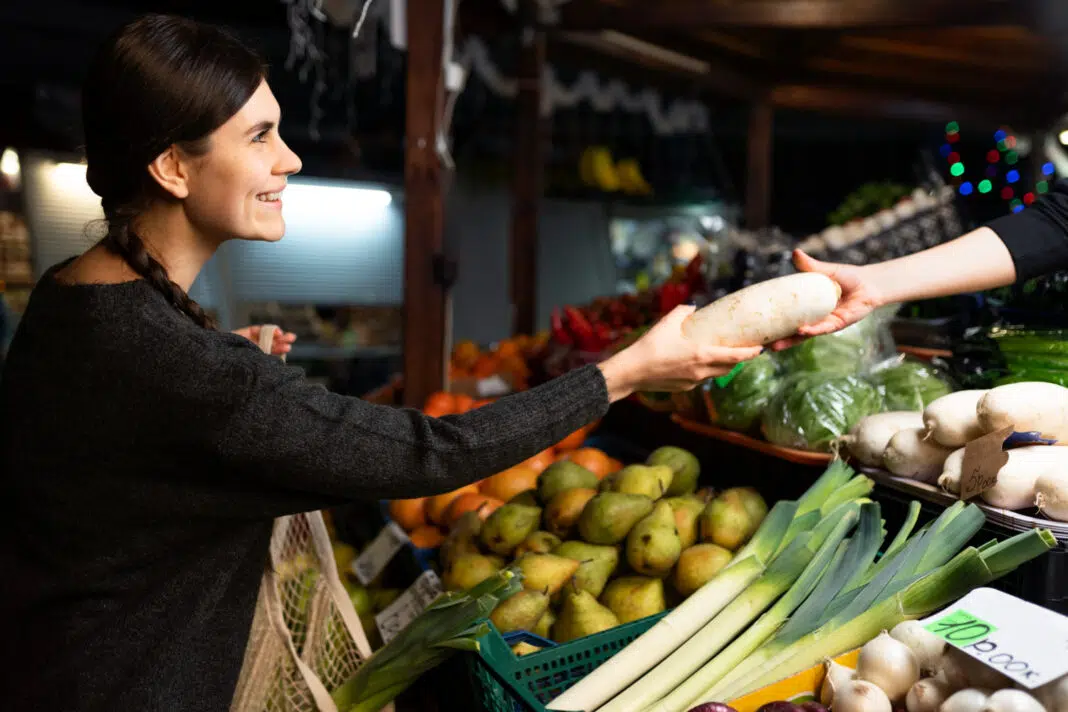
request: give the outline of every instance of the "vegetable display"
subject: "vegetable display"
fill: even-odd
[[[720,386],[714,378],[702,384],[702,392],[706,400],[708,409],[715,414],[715,422],[729,429],[741,431],[751,430],[760,420],[761,416],[781,382],[780,368],[774,354],[766,353],[749,362],[725,385]]]
[[[940,375],[936,369],[927,364],[909,360],[904,360],[899,363],[875,370],[870,377],[883,396],[886,408],[893,411],[921,411],[933,401],[952,392],[952,387],[944,377]]]

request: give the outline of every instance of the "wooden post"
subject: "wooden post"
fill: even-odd
[[[436,150],[436,138],[442,121],[444,17],[444,0],[408,0],[408,34],[405,173],[404,330],[404,405],[420,408],[429,394],[444,387],[446,382],[447,286],[439,273],[443,254],[444,203],[445,172]]]
[[[521,16],[517,108],[517,130],[515,136],[512,226],[510,251],[512,334],[533,334],[536,328],[538,215],[543,186],[545,123],[541,116],[542,88],[541,80],[545,62],[546,46],[545,33],[536,26],[537,8],[535,0],[525,0],[520,7]]]
[[[768,226],[770,215],[773,129],[773,106],[767,98],[759,98],[751,109],[748,132],[748,149],[745,214],[746,228],[754,229]]]

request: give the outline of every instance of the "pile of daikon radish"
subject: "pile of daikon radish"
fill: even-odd
[[[887,412],[864,417],[843,440],[850,453],[860,462],[871,467],[881,467],[896,475],[938,485],[951,494],[959,494],[962,468],[966,445],[977,438],[1010,426],[1018,433],[1035,433],[1044,441],[1055,441],[1053,445],[1028,445],[1008,450],[1008,461],[998,470],[997,483],[979,495],[988,505],[1009,510],[1023,510],[1037,507],[1044,517],[1068,522],[1068,446],[1068,406],[1068,388],[1045,382],[1024,382],[1004,385],[992,389],[959,391],[932,401],[923,412]]]

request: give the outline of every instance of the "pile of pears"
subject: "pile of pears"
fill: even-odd
[[[514,565],[524,573],[524,590],[499,604],[490,618],[502,633],[523,629],[561,644],[662,612],[685,599],[712,578],[751,537],[768,511],[765,502],[753,488],[733,488],[714,496],[710,490],[696,490],[701,468],[695,455],[678,447],[662,447],[653,452],[644,464],[632,464],[600,480],[592,471],[567,460],[556,461],[539,476],[536,489],[521,493],[482,521],[476,512],[468,512],[456,522],[439,550],[443,584],[447,590],[468,590],[507,565]]]

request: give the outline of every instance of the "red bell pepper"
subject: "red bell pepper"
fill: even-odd
[[[592,325],[580,309],[570,306],[564,306],[564,316],[567,322],[568,328],[575,338],[575,342],[581,350],[590,351],[598,351],[596,335]]]
[[[552,310],[551,317],[551,332],[555,341],[565,345],[571,345],[574,341],[570,333],[565,327],[561,315],[561,310],[557,307]]]

